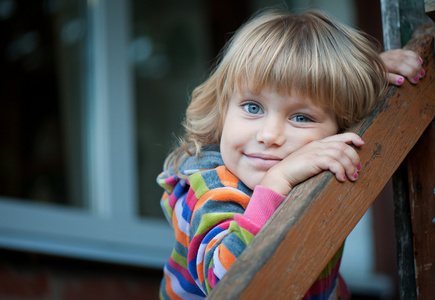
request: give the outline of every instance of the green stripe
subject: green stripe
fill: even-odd
[[[169,204],[169,200],[167,199],[162,200],[161,202],[166,213],[170,218],[172,220],[173,213],[173,209],[171,208]]]
[[[166,192],[170,194],[174,189],[174,187],[170,185],[165,182],[165,179],[158,179],[158,182],[157,180],[158,185],[162,187]]]
[[[186,269],[187,269],[187,258],[181,255],[177,252],[176,253],[175,248],[172,252],[171,257],[175,262],[182,266]]]
[[[191,175],[190,175],[188,179],[191,185],[191,188],[195,191],[195,195],[197,199],[200,199],[202,195],[208,191],[209,189],[206,184],[202,176],[201,172],[198,172]]]
[[[254,235],[250,232],[244,228],[240,227],[237,222],[231,222],[229,230],[230,233],[234,233],[245,245],[248,245],[254,237]]]
[[[217,224],[225,220],[234,218],[235,213],[231,212],[227,213],[218,212],[216,213],[207,213],[202,215],[201,218],[200,224],[196,231],[195,235],[199,235],[204,233]]]

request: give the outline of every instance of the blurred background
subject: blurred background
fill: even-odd
[[[237,28],[259,9],[279,7],[298,12],[313,8],[322,9],[347,24],[365,31],[377,40],[382,51],[382,29],[380,3],[376,0],[306,0],[302,1],[232,0],[149,1],[145,0],[0,0],[0,233],[0,299],[157,299],[161,270],[172,248],[172,231],[161,212],[159,202],[162,191],[154,181],[161,171],[164,160],[174,142],[191,92],[209,73],[221,48]],[[390,192],[385,190],[349,237],[346,244],[342,270],[355,299],[397,299],[397,287],[393,212]]]

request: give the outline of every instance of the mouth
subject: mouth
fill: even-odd
[[[272,155],[260,153],[252,153],[248,154],[244,154],[247,159],[252,163],[259,167],[268,169],[282,161],[282,158]]]

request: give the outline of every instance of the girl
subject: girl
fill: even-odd
[[[161,202],[165,213],[175,230],[176,244],[164,271],[160,295],[161,299],[202,299],[210,292],[282,202],[294,186],[325,170],[331,171],[339,181],[357,180],[361,164],[357,153],[352,146],[361,147],[365,142],[355,133],[339,133],[370,113],[386,87],[387,73],[380,57],[363,35],[333,20],[320,12],[312,11],[299,15],[275,11],[262,14],[251,20],[237,32],[225,50],[222,59],[210,77],[194,91],[185,119],[185,133],[176,149],[170,154],[165,163],[165,171],[158,178],[158,182],[166,191]],[[338,273],[342,252],[342,248],[333,258],[307,293],[305,298],[325,299],[348,298],[349,294]],[[413,62],[413,57],[404,69],[402,64],[392,69],[413,79],[422,66]],[[390,74],[389,80],[398,84],[399,75]],[[386,57],[395,62],[396,52]]]

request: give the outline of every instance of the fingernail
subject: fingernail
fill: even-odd
[[[417,75],[414,79],[415,82],[418,82],[419,81],[419,77]]]
[[[397,82],[399,85],[403,83],[404,79],[401,77],[399,77],[397,81]]]
[[[357,169],[358,171],[361,170],[362,166],[361,168],[361,164],[358,164]]]
[[[352,176],[356,179],[358,178],[358,174],[356,173]]]
[[[345,181],[347,179],[345,175],[343,178]]]
[[[361,141],[364,142],[364,141],[361,137]]]
[[[422,78],[425,74],[424,70],[421,70],[420,75]]]
[[[418,61],[421,65],[422,63],[423,62],[421,58],[418,58]]]

